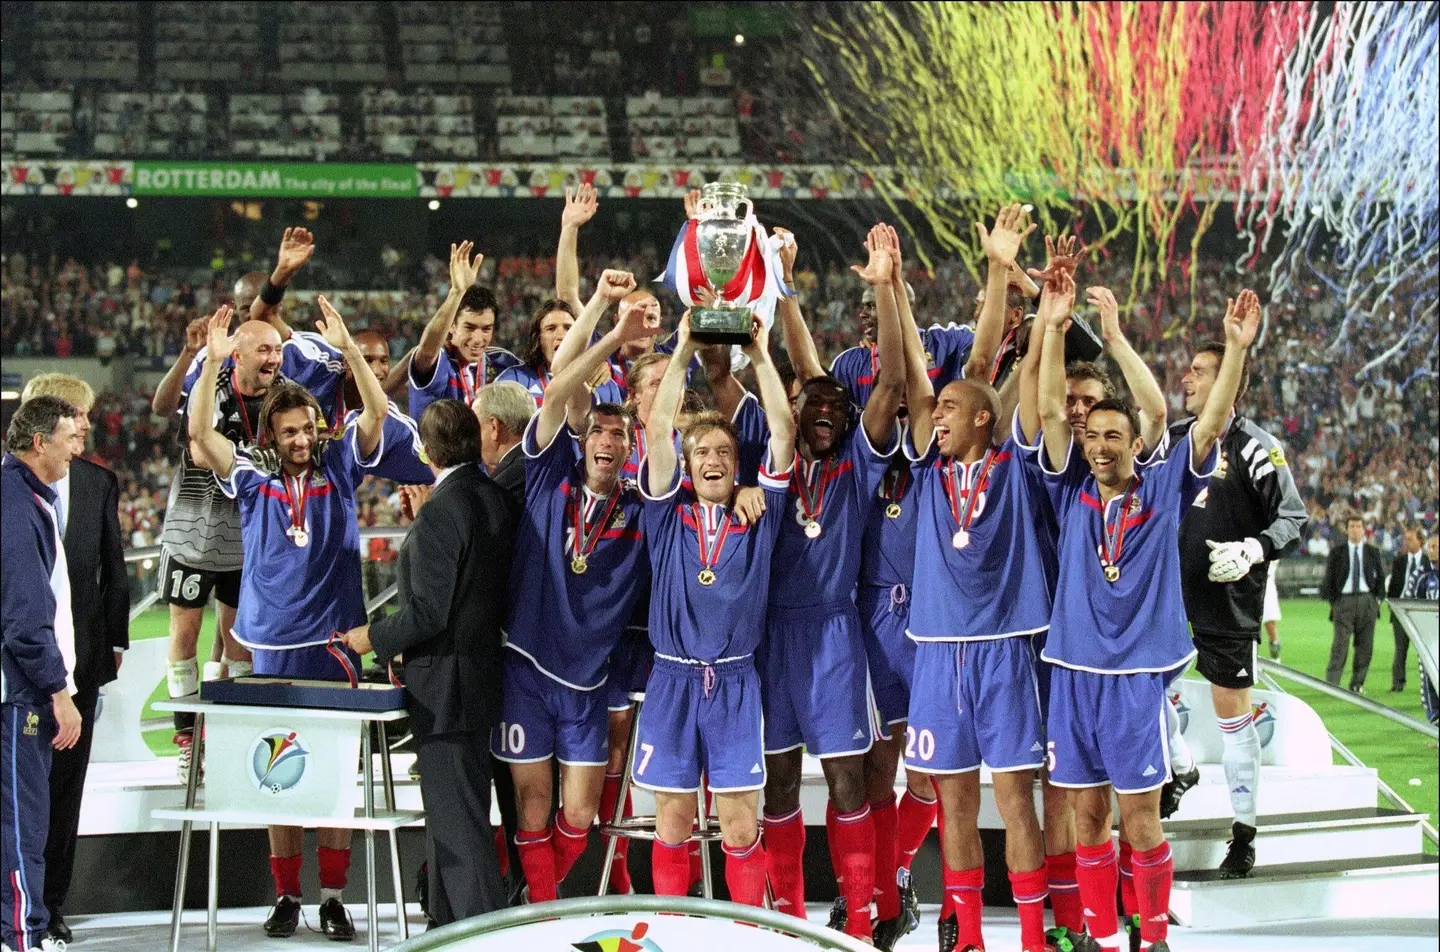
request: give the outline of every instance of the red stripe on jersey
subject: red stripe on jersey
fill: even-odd
[[[608,529],[601,533],[599,537],[602,540],[608,540],[621,539],[637,541],[641,538],[641,529],[637,526],[635,527],[624,527]]]
[[[1123,526],[1127,530],[1146,523],[1153,515],[1154,511],[1152,507],[1125,517]],[[1080,498],[1081,502],[1100,513],[1104,513],[1104,504],[1097,498],[1085,492],[1080,492]]]
[[[259,485],[258,494],[282,501],[288,505],[290,501],[288,496],[283,489],[277,489],[268,483]],[[329,495],[332,491],[332,484],[328,482],[322,486],[310,487],[308,495],[313,496],[320,496]]]
[[[700,528],[689,509],[688,505],[677,505],[676,507],[679,511],[682,523],[688,528],[698,533]],[[726,535],[744,534],[749,527],[732,522],[727,528]]]

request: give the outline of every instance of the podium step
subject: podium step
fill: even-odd
[[[1180,925],[1201,929],[1242,929],[1248,926],[1318,918],[1436,918],[1440,913],[1440,863],[1434,856],[1418,855],[1335,859],[1256,868],[1251,877],[1243,880],[1222,880],[1214,869],[1177,871],[1171,896],[1171,914]]]
[[[1423,852],[1423,816],[1396,811],[1373,808],[1260,817],[1257,824],[1256,855],[1257,868],[1294,865],[1340,859],[1372,859],[1409,856]],[[1214,870],[1223,859],[1231,832],[1229,817],[1218,819],[1167,821],[1164,828],[1171,845],[1177,872]]]

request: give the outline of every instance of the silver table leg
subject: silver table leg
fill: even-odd
[[[181,835],[176,875],[176,880],[172,903],[172,917],[170,941],[171,952],[179,952],[181,927],[188,874],[191,835],[193,826],[192,821],[184,820],[181,824]],[[204,753],[203,742],[204,715],[197,712],[192,736],[191,763],[186,783],[185,809],[189,810],[194,808],[197,794],[199,775],[202,766]]]
[[[697,829],[701,837],[699,841],[702,874],[703,894],[706,899],[714,899],[711,860],[707,839],[703,836],[708,832],[709,817],[705,802],[705,791],[709,779],[702,774],[700,787],[697,791]]]
[[[398,830],[391,828],[388,833],[391,861],[397,932],[400,942],[408,939],[408,923],[403,892],[403,878],[398,843]],[[382,721],[372,722],[378,734],[379,748],[381,758],[382,780],[386,809],[392,812],[397,810],[391,754],[386,723]]]
[[[218,841],[219,823],[212,821],[209,825],[209,859],[207,909],[207,952],[216,952],[218,941],[218,903],[219,845]]]
[[[365,830],[365,847],[367,886],[367,921],[368,945],[370,952],[379,952],[375,844],[375,830],[371,828]],[[362,728],[364,804],[364,815],[368,820],[375,817],[372,734],[367,723]]]
[[[640,709],[643,702],[637,700],[632,702],[632,725],[630,730],[624,770],[622,774],[615,808],[612,817],[608,818],[612,824],[619,824],[623,818],[624,804],[630,789],[630,780],[637,743]],[[607,895],[613,863],[618,847],[620,836],[608,836],[597,895],[603,896]]]

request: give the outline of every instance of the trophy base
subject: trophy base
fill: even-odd
[[[693,308],[690,313],[690,337],[703,344],[719,344],[746,345],[752,341],[752,312],[745,308],[733,308],[712,307],[708,308]]]

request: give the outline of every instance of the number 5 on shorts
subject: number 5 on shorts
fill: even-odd
[[[1056,762],[1055,741],[1048,741],[1047,744],[1045,765],[1048,773],[1054,773],[1056,766]]]
[[[642,755],[641,760],[634,770],[637,776],[643,775],[648,764],[654,752],[654,745],[647,743],[642,743],[640,747]]]

